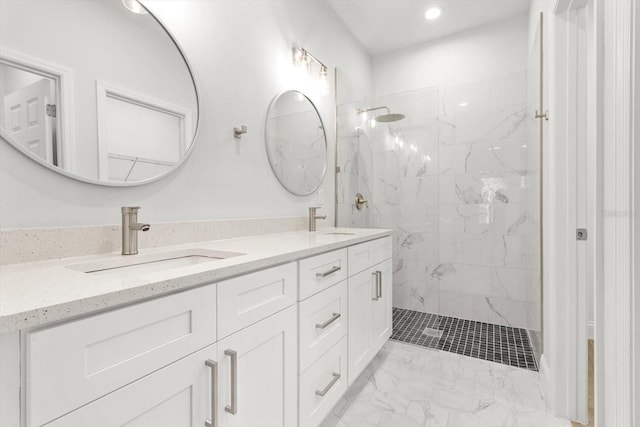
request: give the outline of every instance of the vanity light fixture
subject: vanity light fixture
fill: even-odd
[[[319,66],[318,76],[320,80],[323,84],[327,83],[328,67],[314,56],[307,51],[303,48],[299,46],[293,45],[292,49],[293,63],[297,66],[306,68],[307,74],[312,74],[312,66],[315,64]]]
[[[137,14],[148,14],[148,12],[142,4],[137,0],[122,0],[122,5],[130,11]]]
[[[442,12],[442,9],[438,7],[430,7],[425,13],[425,19],[430,20],[434,20],[440,17]]]

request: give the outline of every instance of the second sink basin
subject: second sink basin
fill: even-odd
[[[147,273],[155,273],[177,268],[225,259],[246,254],[241,253],[211,250],[205,249],[189,249],[183,250],[151,254],[126,256],[99,262],[88,263],[69,266],[67,268],[89,274],[101,276],[135,276]]]

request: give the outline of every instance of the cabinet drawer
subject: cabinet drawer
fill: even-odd
[[[40,425],[115,390],[216,341],[216,286],[209,285],[115,310],[56,326],[28,333],[26,339],[26,388],[28,425],[32,427]]]
[[[299,300],[303,300],[327,288],[332,285],[344,280],[347,276],[347,249],[341,249],[301,260],[299,262],[300,276],[299,289]]]
[[[217,368],[207,366],[205,361],[215,362],[218,347],[214,344],[118,390],[84,406],[50,423],[46,427],[105,427],[122,426],[133,427],[166,426],[203,427],[210,420],[212,411],[212,392],[216,393],[217,385],[212,384],[212,370]]]
[[[299,426],[314,427],[320,424],[347,390],[347,338],[344,337],[326,353],[304,372],[299,377],[299,402],[300,406],[299,419]]]
[[[344,336],[347,332],[347,281],[345,280],[299,303],[299,348],[300,372],[302,372]]]
[[[218,312],[218,334],[219,338],[225,337],[260,320],[265,318],[295,303],[297,299],[296,293],[297,289],[296,282],[297,276],[296,263],[290,263],[219,282],[217,286],[219,303]]]
[[[383,238],[348,247],[349,277],[385,260],[391,258],[392,254],[392,246],[391,237],[385,237]]]

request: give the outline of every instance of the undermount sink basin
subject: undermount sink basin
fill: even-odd
[[[144,255],[135,255],[98,262],[88,263],[69,266],[67,268],[96,276],[135,276],[147,273],[155,273],[182,267],[225,259],[246,254],[241,253],[211,250],[205,249],[188,249],[184,250]]]

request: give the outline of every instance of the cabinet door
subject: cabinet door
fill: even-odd
[[[377,271],[380,276],[378,280],[380,280],[379,289],[377,296],[372,302],[372,325],[371,329],[374,354],[378,352],[391,335],[392,329],[392,261],[389,259],[373,267],[374,276]]]
[[[348,311],[349,315],[348,334],[349,386],[358,377],[391,335],[392,327],[392,267],[391,260],[387,260],[349,278],[348,285]]]
[[[47,424],[47,427],[178,427],[202,427],[211,420],[214,398],[218,391],[214,390],[212,395],[214,366],[205,362],[215,361],[217,354],[217,345],[212,345],[99,399]]]
[[[297,420],[297,317],[296,307],[292,306],[229,336],[218,343],[219,377],[219,405],[220,427],[295,427]]]
[[[348,382],[350,386],[364,369],[374,355],[373,343],[371,339],[372,335],[372,306],[375,295],[375,275],[373,269],[369,269],[348,278],[348,311],[349,315],[348,328],[348,359],[349,363],[348,376]]]

